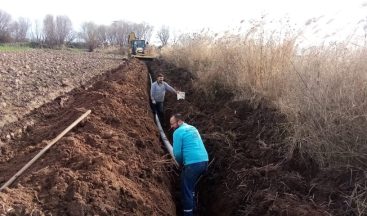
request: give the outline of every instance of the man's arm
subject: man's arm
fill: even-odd
[[[173,153],[176,160],[179,164],[183,164],[182,147],[182,139],[177,130],[173,135]]]
[[[153,92],[154,86],[155,83],[154,82],[151,86],[150,92],[152,103],[155,104],[156,102],[153,96]]]
[[[165,89],[173,93],[177,94],[177,91],[167,83],[165,82],[164,81]]]

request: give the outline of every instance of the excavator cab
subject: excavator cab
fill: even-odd
[[[146,45],[145,40],[133,40],[131,41],[132,45],[131,43],[132,51],[132,55],[143,54],[145,54],[145,46],[146,48],[145,43]]]
[[[149,48],[148,50],[147,44],[145,40],[137,39],[134,32],[131,32],[129,35],[128,39],[129,47],[129,56],[141,59],[149,60],[153,60],[155,57],[150,53],[149,52]]]

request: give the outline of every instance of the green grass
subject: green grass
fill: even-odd
[[[84,48],[66,48],[67,51],[76,52],[80,53],[81,52],[87,52],[88,50]]]
[[[8,52],[23,51],[33,49],[30,47],[26,44],[0,44],[0,52]]]

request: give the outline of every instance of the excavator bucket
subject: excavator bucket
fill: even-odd
[[[150,60],[155,60],[153,59],[157,58],[156,52],[154,48],[152,47],[145,47],[144,49],[144,53],[137,53],[134,55],[132,55],[132,57],[137,58],[141,60],[145,60],[149,61]]]
[[[132,55],[132,57],[142,60],[154,60],[156,57],[148,55]]]

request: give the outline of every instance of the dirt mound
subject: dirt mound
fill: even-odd
[[[0,193],[0,214],[17,215],[174,215],[176,210],[171,193],[169,170],[167,156],[161,146],[149,107],[147,89],[147,70],[145,65],[136,60],[125,63],[115,70],[108,73],[91,87],[87,90],[77,89],[54,101],[39,108],[24,118],[25,122],[32,120],[33,126],[18,124],[26,127],[26,133],[11,143],[2,147],[2,154],[0,161],[1,185],[7,180],[46,145],[45,140],[53,139],[57,135],[85,111],[91,109],[92,113],[80,124],[59,141],[38,161],[9,188]]]
[[[290,152],[287,143],[288,132],[286,116],[282,115],[268,101],[260,100],[256,105],[244,100],[236,100],[233,94],[220,86],[214,86],[215,89],[203,91],[194,81],[195,77],[189,72],[161,60],[150,63],[149,67],[152,73],[163,72],[168,83],[177,88],[186,92],[187,100],[183,101],[176,101],[173,95],[167,95],[167,122],[170,113],[180,112],[187,116],[187,122],[198,127],[209,152],[210,160],[214,160],[205,178],[200,182],[199,191],[200,206],[202,215],[347,215],[353,215],[358,213],[350,211],[352,202],[345,197],[346,193],[351,195],[353,186],[357,181],[350,182],[342,176],[349,173],[349,169],[339,170],[337,177],[328,177],[328,173],[335,173],[335,170],[321,170],[317,164],[307,155],[301,155],[296,151]],[[363,172],[354,171],[355,180],[363,180]],[[339,181],[335,181],[338,177],[342,177]],[[213,93],[209,96],[207,92]]]
[[[61,50],[36,49],[32,50],[13,52],[0,52],[0,127],[11,122],[16,121],[35,108],[36,108],[60,95],[70,91],[75,88],[85,84],[92,78],[116,67],[121,63],[121,56],[109,54],[80,52]]]

